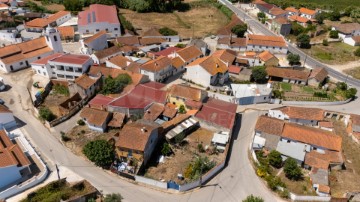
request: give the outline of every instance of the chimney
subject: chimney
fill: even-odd
[[[226,62],[226,66],[229,67],[229,62]]]
[[[143,133],[147,132],[146,128],[144,127],[142,127],[141,130]]]
[[[219,68],[219,64],[217,63],[216,62],[216,67]]]

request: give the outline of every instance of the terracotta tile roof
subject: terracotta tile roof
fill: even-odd
[[[272,77],[286,78],[299,80],[306,81],[307,81],[308,78],[310,74],[310,72],[298,70],[286,68],[268,67],[266,69],[268,75]]]
[[[196,88],[189,86],[178,84],[176,85],[172,85],[170,89],[169,88],[168,96],[174,97],[185,98],[186,100],[201,101],[201,99],[205,96],[203,96],[204,94],[201,89]]]
[[[248,36],[248,40],[247,44],[250,45],[257,45],[268,46],[283,47],[287,47],[287,45],[283,37],[277,36],[271,36],[257,35],[253,35],[249,34]]]
[[[141,45],[148,46],[146,45],[161,44],[165,42],[166,42],[166,40],[162,38],[140,38],[139,40]]]
[[[13,112],[9,110],[6,106],[2,105],[0,105],[0,113],[11,113]]]
[[[284,106],[276,109],[279,110],[288,116],[292,119],[296,119],[313,120],[320,121],[324,120],[324,116],[325,112],[323,109],[315,108],[296,107],[292,106]]]
[[[288,7],[284,10],[287,11],[297,13],[299,12],[299,10],[293,7]]]
[[[140,69],[141,65],[139,63],[133,62],[129,64],[130,65],[126,67],[126,70],[130,72],[136,73],[140,73]]]
[[[110,56],[115,55],[121,54],[123,50],[122,47],[116,45],[114,46],[113,46],[109,48],[95,52],[94,54],[97,58],[102,59]]]
[[[241,72],[241,67],[233,65],[230,65],[229,68],[229,73],[238,74]]]
[[[121,55],[119,55],[114,57],[113,57],[109,59],[109,63],[110,62],[117,66],[122,68],[126,68],[132,61],[129,59]]]
[[[290,24],[287,18],[283,17],[278,17],[274,19],[273,19],[276,23],[281,24]]]
[[[203,54],[202,53],[196,46],[188,46],[184,48],[180,50],[179,50],[176,52],[181,58],[182,59],[186,62],[190,62],[191,59],[199,57]]]
[[[144,114],[143,119],[151,121],[154,121],[161,115],[165,108],[163,104],[157,103],[153,103],[150,107],[150,108],[146,110]]]
[[[149,82],[142,84],[142,85],[151,89],[160,90],[164,89],[166,86],[167,85],[162,83],[156,82]]]
[[[98,94],[88,103],[90,107],[91,108],[95,108],[97,109],[106,108],[108,104],[114,100],[113,98],[100,94]]]
[[[355,42],[356,43],[360,43],[360,36],[353,36],[352,38]]]
[[[309,79],[313,78],[320,82],[321,82],[328,76],[328,72],[327,71],[325,68],[314,68],[311,73],[309,77]]]
[[[98,4],[91,4],[89,8],[85,11],[79,12],[78,17],[78,25],[83,26],[89,25],[95,23],[102,23],[104,22],[112,24],[120,24],[119,22],[117,10],[115,5],[110,6]]]
[[[86,122],[92,125],[98,126],[102,126],[107,120],[110,114],[109,112],[101,110],[86,107],[81,111],[80,116],[80,117],[86,120]]]
[[[292,21],[303,23],[306,23],[310,21],[310,20],[304,17],[293,15],[294,16],[290,16],[289,19]]]
[[[63,39],[70,38],[74,38],[75,34],[74,27],[70,26],[64,26],[62,27],[58,27],[57,29],[60,33],[60,37]]]
[[[119,37],[115,39],[115,42],[119,44],[125,45],[132,46],[140,45],[139,37],[137,36],[121,36],[123,37]]]
[[[286,11],[282,9],[277,7],[274,7],[270,9],[269,12],[271,14],[276,16],[281,15],[287,13]]]
[[[30,58],[42,55],[42,54],[52,52],[52,49],[46,44],[45,37],[42,37],[28,41],[20,43],[7,46],[0,48],[0,56],[1,60],[4,64],[8,64],[29,58]]]
[[[339,24],[334,26],[336,30],[337,30],[342,33],[347,34],[352,34],[353,31],[360,30],[360,23],[341,23]]]
[[[200,65],[203,68],[210,74],[213,75],[215,75],[219,73],[224,73],[228,71],[228,69],[227,65],[218,58],[214,56],[206,56],[208,57],[199,58],[193,62],[188,65],[187,68],[191,68],[194,66]]]
[[[0,4],[0,8],[9,8],[9,6],[5,4]]]
[[[88,89],[96,83],[100,77],[98,78],[92,78],[85,74],[84,74],[79,77],[75,79],[75,83],[79,86],[86,90],[87,89]]]
[[[302,8],[299,9],[299,12],[303,14],[312,15],[313,15],[317,12],[314,10],[313,10],[302,7]]]
[[[225,37],[221,37],[223,38],[218,38],[218,44],[225,44],[230,46],[231,47],[246,47],[247,39],[245,38],[241,38]]]
[[[351,114],[351,116],[352,124],[359,125],[360,125],[360,115],[355,114]]]
[[[145,149],[150,136],[153,131],[161,128],[161,126],[160,125],[153,122],[147,122],[143,121],[141,122],[137,122],[126,124],[120,132],[118,140],[116,144],[117,147],[135,150],[144,152]]]
[[[166,105],[163,113],[163,116],[169,117],[170,119],[175,117],[177,113],[177,109],[176,108],[172,108],[167,106]]]
[[[312,167],[322,169],[328,169],[328,166],[331,164],[343,164],[344,162],[344,158],[341,152],[331,151],[326,150],[325,153],[320,153],[314,150],[310,151],[311,152],[306,153],[305,160],[305,164],[306,164]]]
[[[319,184],[318,191],[324,193],[330,194],[330,187],[326,185]]]
[[[145,37],[161,36],[162,36],[164,35],[160,34],[159,30],[157,28],[153,27],[143,33],[142,36]]]
[[[50,24],[54,22],[58,19],[66,15],[70,14],[70,12],[68,11],[60,11],[56,13],[44,18],[37,18],[28,22],[25,23],[25,26],[28,27],[43,28]]]
[[[237,106],[236,104],[231,103],[219,100],[213,98],[209,98],[207,102],[203,105],[202,109],[195,115],[195,117],[206,121],[226,128],[231,130],[233,127],[235,123],[236,114]]]
[[[113,116],[111,120],[108,124],[109,127],[119,128],[123,125],[126,115],[123,113],[117,112],[113,112]]]
[[[312,153],[314,152],[318,153],[315,151],[311,151],[310,153],[306,153],[305,157],[304,164],[309,166],[313,168],[315,168],[327,170],[329,167],[329,161],[328,161],[324,159],[318,158],[317,156],[313,156]]]
[[[158,52],[154,53],[156,56],[167,56],[176,52],[180,50],[181,50],[181,48],[175,47],[170,47],[168,48],[167,48]]]
[[[172,66],[178,69],[179,68],[185,64],[185,63],[180,57],[176,57],[171,60],[172,62]]]
[[[284,121],[266,116],[263,115],[258,118],[255,128],[256,131],[260,131],[268,134],[281,136],[284,126]]]
[[[238,16],[233,14],[230,23],[223,27],[218,30],[217,35],[230,35],[232,34],[231,29],[236,25],[240,25],[245,23],[239,19]]]
[[[88,44],[101,37],[107,34],[105,30],[102,30],[98,32],[92,36],[85,39],[84,42],[86,44]]]
[[[190,117],[190,115],[186,114],[178,114],[176,117],[169,121],[162,123],[162,127],[163,127],[165,131],[167,131],[173,128],[182,122]]]
[[[321,127],[330,128],[334,128],[333,122],[323,121],[319,122],[318,121],[318,125]]]
[[[258,55],[258,56],[260,59],[261,60],[265,62],[275,57],[275,56],[268,51],[263,51],[263,52]]]
[[[218,58],[224,62],[229,64],[230,66],[235,60],[236,56],[236,52],[232,50],[226,49],[222,50],[218,50],[216,51],[211,55]]]
[[[202,106],[203,105],[202,102],[198,101],[190,100],[186,100],[185,103],[186,106],[191,108],[194,109],[200,109]]]
[[[0,168],[2,168],[15,165],[19,167],[27,166],[31,164],[29,160],[19,146],[19,145],[12,143],[10,139],[7,135],[4,130],[0,130]]]
[[[157,72],[162,70],[168,67],[169,66],[171,66],[172,62],[170,58],[162,56],[159,57],[153,60],[151,60],[143,64],[140,68],[145,70],[148,71],[153,72]]]
[[[90,61],[91,59],[91,57],[87,55],[77,54],[63,54],[58,57],[56,57],[48,61],[60,63],[74,64],[81,65],[86,63]]]
[[[309,144],[320,147],[325,148],[330,150],[341,151],[342,138],[339,136],[335,135],[331,132],[311,127],[308,127],[297,124],[289,123],[285,123],[284,129],[282,135],[282,137],[288,138],[297,141],[304,143]]]

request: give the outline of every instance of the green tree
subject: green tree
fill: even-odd
[[[360,47],[359,47],[354,51],[354,55],[360,57]]]
[[[246,197],[247,198],[241,201],[243,202],[264,202],[264,200],[260,197],[255,196],[251,195],[250,195]]]
[[[258,11],[257,16],[259,20],[262,19],[266,18],[266,16],[264,12],[259,12]]]
[[[296,160],[293,160],[295,159],[289,157],[285,162],[284,167],[285,176],[289,179],[292,180],[301,180],[303,178],[303,174],[301,169],[297,164]]]
[[[235,25],[235,26],[231,28],[231,32],[232,32],[238,36],[236,37],[240,37],[243,38],[245,33],[246,32],[248,27],[247,28],[247,24],[238,24],[240,25]]]
[[[112,193],[113,194],[108,194],[105,196],[103,201],[106,202],[121,202],[123,198],[120,194]]]
[[[83,7],[83,2],[78,0],[64,0],[63,4],[65,8],[65,10],[70,11],[82,11]]]
[[[355,8],[354,6],[349,6],[345,8],[343,12],[343,15],[349,17],[351,16],[351,12],[356,9]]]
[[[81,126],[85,125],[85,122],[81,119],[80,118],[77,122],[77,124]]]
[[[348,87],[346,83],[344,82],[339,82],[337,83],[336,84],[336,88],[339,90],[343,91],[347,90]]]
[[[105,94],[109,94],[120,93],[123,89],[125,87],[132,82],[131,77],[127,74],[121,74],[116,77],[117,78],[113,78],[110,76],[106,77],[104,83],[102,90],[102,93]]]
[[[335,30],[331,30],[329,33],[329,37],[332,38],[336,39],[339,38],[338,33],[339,32]]]
[[[291,34],[296,35],[294,36],[298,36],[300,34],[305,32],[305,28],[298,24],[299,23],[293,22],[291,26]]]
[[[275,150],[272,150],[269,154],[268,159],[269,157],[269,164],[273,166],[273,167],[280,168],[282,165],[282,160],[281,153]]]
[[[324,39],[323,38],[323,43],[322,41],[323,46],[328,46],[329,45],[328,40]]]
[[[185,48],[187,46],[185,44],[179,43],[175,45],[175,47],[180,48]]]
[[[299,36],[298,34],[296,41],[297,39],[297,46],[301,48],[308,48],[312,47],[310,45],[310,36],[306,34],[300,34]]]
[[[95,163],[95,165],[105,168],[109,167],[113,161],[115,157],[114,150],[113,146],[105,140],[95,140],[88,142],[85,146],[84,145],[83,152],[87,158],[91,161]]]
[[[357,19],[360,18],[360,8],[357,8],[352,11],[351,12],[350,17],[355,18],[353,19]]]
[[[328,16],[329,15],[325,12],[322,12],[318,14],[315,16],[315,18],[319,24],[323,24],[323,22]]]
[[[267,78],[266,80],[267,74],[265,66],[256,66],[252,68],[252,72],[251,77],[255,82],[260,83],[266,82]]]
[[[46,107],[41,107],[39,111],[39,117],[41,120],[45,120],[49,122],[50,122],[56,118],[56,116],[52,113],[50,109]]]
[[[180,105],[179,109],[178,110],[179,113],[184,114],[186,113],[186,110],[184,105]]]
[[[329,19],[332,21],[339,21],[341,17],[341,15],[339,11],[335,10],[331,12],[327,15],[329,15]]]
[[[300,56],[297,54],[296,54],[291,53],[287,55],[287,60],[288,60],[290,65],[295,65],[300,64]]]
[[[163,35],[164,36],[171,36],[178,35],[178,32],[172,29],[167,27],[164,27],[159,29],[159,33]]]
[[[355,88],[351,88],[347,90],[345,94],[345,96],[347,99],[354,98],[355,97],[357,93],[357,89]]]
[[[171,152],[171,148],[169,144],[168,143],[164,143],[162,146],[162,147],[161,151],[162,155],[166,156],[170,154]]]

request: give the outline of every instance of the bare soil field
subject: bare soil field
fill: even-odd
[[[62,4],[53,4],[55,3],[47,4],[43,5],[41,1],[32,1],[38,5],[44,6],[46,9],[57,12],[57,11],[61,11],[66,9],[65,8]]]
[[[41,105],[41,106],[48,107],[53,114],[57,116],[55,117],[60,117],[61,115],[61,114],[58,107],[59,105],[60,104],[69,98],[70,97],[61,94],[57,94],[53,93],[54,94],[49,94],[45,99],[45,100]]]
[[[360,66],[356,67],[344,70],[343,72],[347,74],[352,76],[353,77],[357,79],[360,79]],[[357,64],[360,64],[360,60],[359,63]]]
[[[192,37],[194,32],[194,37],[203,37],[207,35],[214,34],[222,27],[226,25],[229,21],[227,17],[216,8],[209,5],[209,7],[204,7],[192,8],[191,10],[184,12],[162,13],[137,13],[133,11],[125,9],[120,9],[120,13],[129,21],[134,25],[140,35],[145,31],[153,27],[161,28],[166,26],[177,31],[181,37],[186,38]]]

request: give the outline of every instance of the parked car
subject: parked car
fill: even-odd
[[[0,104],[3,105],[5,104],[5,101],[1,99],[0,100]]]

